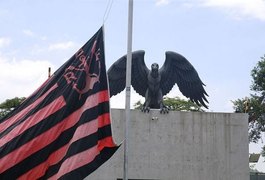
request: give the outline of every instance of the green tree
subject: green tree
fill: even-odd
[[[257,143],[258,141],[262,136],[262,135],[265,131],[264,127],[265,119],[265,113],[264,115],[265,110],[265,106],[263,104],[262,106],[262,101],[260,97],[259,96],[251,95],[252,96],[233,101],[234,107],[237,113],[238,112],[248,113],[249,117],[248,116],[249,126],[249,141],[252,142]]]
[[[169,107],[170,110],[185,111],[197,111],[204,112],[204,110],[199,106],[189,100],[182,99],[178,97],[172,98],[168,97],[164,97],[164,99],[163,101],[166,106]],[[138,101],[134,104],[134,108],[137,109],[141,109],[143,105],[144,104],[140,101]]]
[[[261,138],[265,131],[265,56],[263,56],[260,61],[258,61],[257,65],[252,69],[251,74],[253,80],[252,81],[252,85],[251,83],[250,90],[254,93],[247,97],[233,101],[235,112],[239,112],[248,113],[249,115],[249,138],[250,142],[254,142],[256,143]]]
[[[251,90],[255,91],[256,93],[261,94],[264,98],[265,92],[265,78],[264,80],[265,72],[265,55],[264,55],[251,72],[251,77],[252,75],[253,81],[251,86]]]
[[[8,99],[1,103],[0,104],[0,118],[4,117],[4,116],[10,112],[16,107],[20,104],[21,104],[21,102],[25,100],[25,97],[16,97],[12,99]]]

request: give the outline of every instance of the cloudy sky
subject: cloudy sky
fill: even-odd
[[[197,70],[202,80],[206,85],[206,90],[209,95],[209,111],[220,112],[233,112],[233,106],[231,101],[248,96],[250,92],[251,79],[250,72],[264,54],[265,36],[265,2],[260,0],[161,0],[134,0],[133,50],[142,49],[146,51],[145,59],[148,66],[155,61],[161,66],[165,58],[165,51],[169,50],[178,52],[187,58]],[[121,0],[92,0],[88,1],[80,0],[75,2],[58,0],[49,1],[29,0],[12,0],[8,1],[0,1],[0,95],[0,101],[17,96],[27,96],[37,88],[47,77],[47,68],[52,67],[53,72],[61,65],[82,45],[96,32],[103,23],[105,27],[105,39],[107,68],[116,60],[127,52],[127,26],[128,2]],[[122,93],[112,99],[112,107],[124,107],[124,94]],[[168,95],[172,97],[181,95],[177,86]],[[132,103],[143,98],[132,92]]]
[[[145,59],[148,66],[155,61],[162,67],[165,57],[165,51],[169,50],[178,52],[187,58],[197,70],[202,80],[206,85],[206,90],[209,95],[209,112],[233,112],[232,100],[249,96],[251,81],[250,72],[256,64],[265,53],[265,0],[134,0],[133,50],[142,49],[146,51]],[[68,59],[104,24],[105,30],[105,50],[107,68],[127,52],[127,27],[128,1],[120,0],[78,0],[74,1],[66,0],[10,0],[0,2],[0,103],[8,98],[28,96],[47,78],[49,66],[53,72],[58,68]],[[124,108],[125,95],[122,93],[111,99],[111,107]],[[182,96],[176,86],[168,96]],[[142,98],[133,91],[132,96],[132,103]]]

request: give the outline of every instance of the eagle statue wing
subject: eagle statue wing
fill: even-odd
[[[144,60],[144,56],[145,52],[142,50],[138,50],[140,51],[134,51],[132,54],[132,60],[131,79],[131,83],[136,92],[142,96],[145,96],[145,93],[148,87],[147,76],[149,71],[150,71],[146,66]],[[117,60],[109,69],[107,73],[109,82],[110,96],[112,96],[117,94],[124,90],[126,85],[126,65],[127,55],[124,55],[124,56]]]
[[[197,72],[190,62],[184,57],[181,55],[177,53],[171,51],[167,51],[166,54],[166,59],[163,65],[159,70],[159,71],[161,75],[161,85],[160,85],[162,92],[163,96],[167,94],[173,87],[176,82],[182,94],[188,98],[193,102],[200,106],[202,105],[206,108],[209,108],[208,107],[205,103],[205,102],[209,103],[208,102],[205,96],[208,96],[203,86],[205,86],[205,85],[201,80]]]

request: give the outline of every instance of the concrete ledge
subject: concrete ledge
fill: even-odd
[[[185,180],[249,180],[248,153],[248,118],[246,114],[236,113],[214,113],[186,112],[172,111],[168,114],[160,114],[158,110],[151,110],[148,115],[137,110],[131,110],[131,115],[129,145],[129,179],[138,179]],[[123,145],[114,155],[114,156],[86,179],[97,180],[116,180],[123,177]],[[125,111],[120,109],[112,109],[112,128],[115,141],[119,144],[124,138],[124,127]]]

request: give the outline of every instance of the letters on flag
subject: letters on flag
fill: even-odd
[[[108,87],[106,73],[104,50],[103,28],[100,28],[96,34],[76,53],[62,66],[38,89],[19,106],[13,111],[5,117],[0,120],[0,179],[23,179],[27,180],[42,179],[83,179],[111,157],[118,148],[113,141],[111,129]]]

